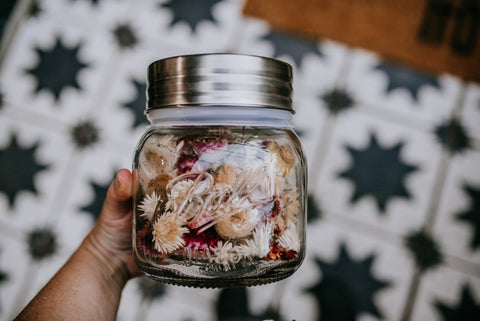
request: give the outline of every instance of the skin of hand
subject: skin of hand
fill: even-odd
[[[95,225],[79,247],[65,264],[47,284],[32,300],[18,316],[15,320],[115,320],[120,300],[122,290],[129,279],[141,275],[140,271],[134,261],[132,254],[132,191],[131,186],[132,176],[129,170],[123,169],[118,172],[116,177],[108,189],[101,213]]]
[[[116,177],[108,189],[106,198],[104,202],[101,214],[96,224],[86,238],[83,245],[108,266],[115,271],[122,270],[125,284],[130,278],[141,275],[141,273],[133,259],[132,252],[132,175],[128,170],[123,169],[118,172]]]

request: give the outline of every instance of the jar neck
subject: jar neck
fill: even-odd
[[[271,108],[248,107],[238,106],[231,106],[205,107],[198,106],[194,107],[164,108],[149,110],[146,114],[147,118],[153,126],[207,126],[211,125],[230,126],[276,127],[279,128],[292,128],[291,120],[293,115],[291,111]]]

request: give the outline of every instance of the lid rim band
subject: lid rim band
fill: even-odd
[[[289,64],[272,58],[257,56],[234,54],[202,54],[198,55],[177,56],[158,60],[150,64],[148,68],[147,87],[146,93],[147,97],[146,111],[162,108],[204,106],[248,106],[260,108],[270,108],[288,110],[293,112],[292,103],[292,68]]]

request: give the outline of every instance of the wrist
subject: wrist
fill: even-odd
[[[94,228],[87,236],[79,248],[79,251],[84,253],[96,268],[100,281],[105,283],[109,287],[114,286],[119,289],[122,290],[129,279],[131,278],[127,267],[121,258],[106,247],[102,245],[101,241]]]

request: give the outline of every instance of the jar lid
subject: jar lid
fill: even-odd
[[[172,107],[215,106],[241,106],[271,108],[287,110],[293,112],[291,94],[292,96],[292,69],[289,64],[275,59],[257,56],[234,54],[201,54],[172,57],[156,61],[150,64],[148,68],[147,87],[147,101],[146,112],[154,109]]]

